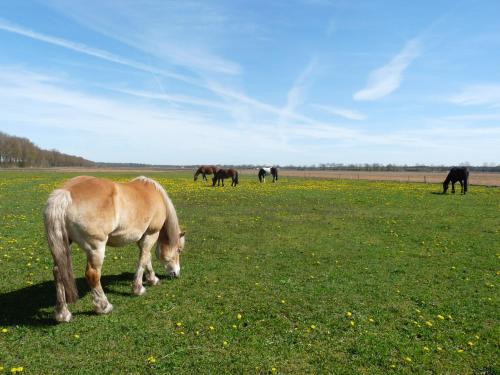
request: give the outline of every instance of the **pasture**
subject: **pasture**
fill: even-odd
[[[241,175],[238,187],[212,188],[208,182],[193,182],[192,173],[147,173],[165,187],[176,207],[182,229],[186,231],[186,249],[181,258],[181,278],[169,281],[156,258],[153,264],[162,283],[140,297],[132,296],[131,287],[138,251],[136,247],[108,248],[103,268],[102,284],[115,310],[109,315],[95,316],[84,277],[85,259],[84,252],[72,246],[73,265],[81,299],[70,307],[74,317],[70,324],[55,324],[52,319],[55,293],[52,276],[52,261],[43,230],[42,209],[50,192],[74,173],[34,172],[1,172],[0,183],[0,373],[21,372],[28,374],[71,373],[85,374],[208,373],[303,374],[307,373],[364,374],[410,373],[499,374],[499,309],[498,278],[500,274],[500,189],[471,185],[467,195],[441,195],[441,184],[306,179],[280,176],[279,183],[260,184],[256,175]],[[138,173],[91,173],[118,181],[128,181]]]

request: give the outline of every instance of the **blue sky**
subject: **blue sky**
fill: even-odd
[[[318,163],[471,164],[500,163],[500,0],[441,1],[301,0],[291,1],[169,1],[157,0],[16,1],[0,1],[0,131],[29,138],[39,146],[81,156],[96,161],[166,164],[255,164],[306,165]]]

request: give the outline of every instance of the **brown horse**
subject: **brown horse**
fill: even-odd
[[[198,168],[194,175],[194,181],[197,181],[198,175],[201,174],[202,174],[202,179],[206,181],[207,181],[206,175],[215,175],[219,169],[218,167],[212,165],[210,166],[203,165]]]
[[[224,179],[227,178],[231,177],[232,178],[232,182],[231,186],[235,186],[239,183],[237,170],[231,168],[229,169],[220,169],[217,171],[212,179],[214,187],[217,181],[217,186],[220,186],[220,182],[222,181],[222,186],[224,186]]]
[[[160,281],[155,275],[151,262],[150,249],[157,242],[156,254],[170,277],[177,277],[180,273],[180,254],[185,242],[184,233],[181,233],[175,208],[162,186],[155,181],[144,177],[139,177],[127,183],[117,183],[104,179],[87,176],[79,176],[68,181],[59,189],[53,191],[48,200],[44,210],[44,220],[48,242],[54,261],[53,271],[56,287],[57,304],[55,310],[55,319],[59,322],[68,322],[72,318],[66,303],[75,302],[79,297],[73,273],[70,255],[70,246],[73,241],[87,254],[86,278],[90,287],[95,311],[100,314],[110,313],[113,307],[108,301],[100,282],[102,265],[104,260],[106,245],[120,247],[133,242],[137,243],[140,249],[140,255],[133,286],[133,294],[140,295],[146,291],[143,285],[143,275],[146,270],[146,281],[151,285],[157,285]]]

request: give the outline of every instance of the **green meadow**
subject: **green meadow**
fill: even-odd
[[[139,297],[131,295],[131,284],[138,257],[137,247],[107,248],[102,283],[114,310],[110,315],[95,315],[84,276],[85,262],[84,252],[72,245],[73,265],[81,299],[69,307],[74,317],[69,324],[55,324],[52,318],[55,294],[52,276],[52,259],[46,243],[41,212],[49,193],[65,180],[75,175],[67,172],[0,172],[0,373],[37,374],[353,374],[500,374],[499,361],[500,189],[471,185],[467,195],[440,194],[441,185],[295,178],[280,178],[279,182],[260,184],[255,176],[241,176],[239,187],[214,188],[201,181],[193,182],[191,173],[147,173],[163,185],[171,197],[186,235],[186,248],[181,260],[181,278],[169,280],[156,258],[153,263],[162,283]],[[130,173],[97,173],[93,174],[124,182],[138,175]]]

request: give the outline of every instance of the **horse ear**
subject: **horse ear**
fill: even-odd
[[[179,238],[180,238],[184,237],[186,232],[184,231],[185,232],[181,232],[179,236]]]

